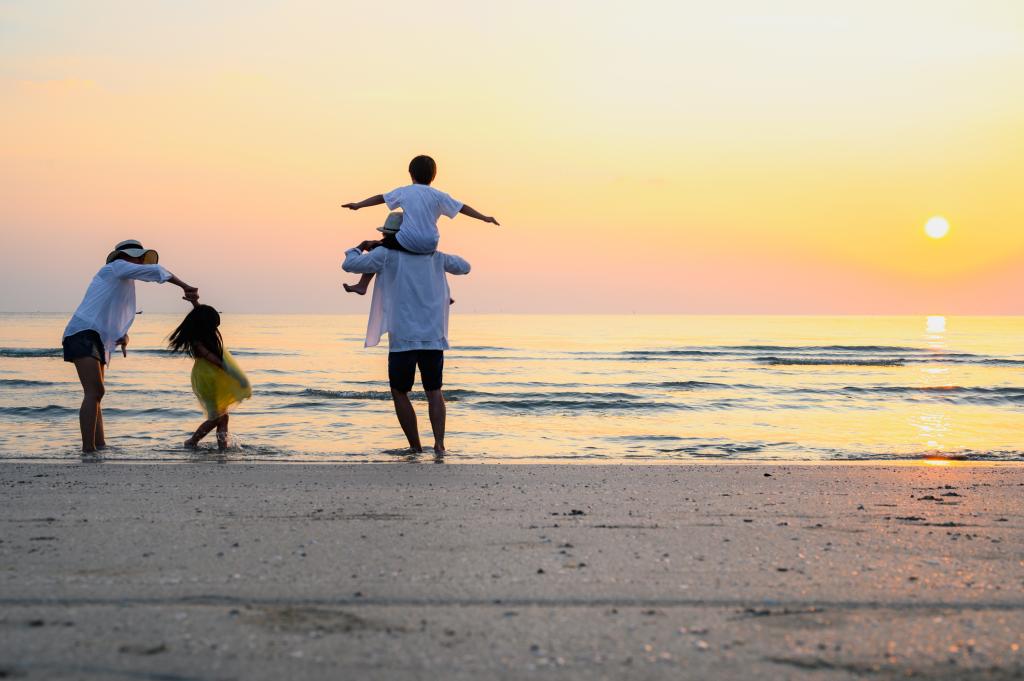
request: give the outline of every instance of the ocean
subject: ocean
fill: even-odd
[[[1024,317],[887,317],[471,315],[453,311],[450,350],[446,355],[449,462],[621,462],[907,460],[914,459],[1023,460],[1024,390]],[[189,385],[191,360],[164,352],[164,340],[181,316],[141,314],[132,329],[128,358],[116,355],[108,371],[104,411],[108,443],[105,460],[178,462],[191,460],[380,462],[410,460],[392,408],[386,378],[386,348],[363,349],[364,316],[223,314],[224,340],[253,383],[254,397],[232,412],[232,448],[220,456],[211,437],[197,453],[180,446],[203,419]],[[60,341],[66,314],[1,314],[0,319],[0,459],[79,461],[77,412],[82,393],[73,366],[61,360]],[[416,386],[423,444],[431,443],[425,402]]]

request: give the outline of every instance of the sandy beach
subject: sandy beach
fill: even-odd
[[[635,466],[118,464],[54,465],[9,463],[0,466],[4,499],[0,548],[0,676],[43,679],[518,678],[780,678],[1019,678],[1024,674],[1023,467],[1008,465],[727,465]]]

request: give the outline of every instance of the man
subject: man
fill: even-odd
[[[429,408],[429,415],[434,437],[434,452],[439,456],[444,454],[446,408],[442,392],[444,351],[448,349],[449,289],[446,274],[464,275],[470,272],[470,264],[460,257],[439,252],[419,254],[379,247],[380,241],[366,241],[347,251],[342,267],[346,272],[378,274],[372,297],[365,346],[376,346],[385,332],[389,337],[389,381],[397,417],[413,452],[422,452],[415,410],[409,398],[418,365]]]

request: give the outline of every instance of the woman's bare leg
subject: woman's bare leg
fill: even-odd
[[[102,404],[98,402],[96,414],[95,445],[97,449],[102,449],[106,447],[104,425],[102,410]],[[105,365],[101,363],[99,367],[101,384],[105,384]]]
[[[98,444],[105,446],[102,425],[97,430],[97,426],[101,421],[101,401],[105,392],[103,381],[104,376],[102,363],[93,357],[84,357],[73,360],[84,392],[79,414],[82,442],[82,452],[87,453],[95,452]]]

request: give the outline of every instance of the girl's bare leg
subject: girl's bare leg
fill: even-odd
[[[75,360],[74,362],[84,393],[79,415],[82,440],[82,452],[91,453],[96,451],[97,445],[104,446],[105,442],[101,424],[98,431],[97,426],[101,421],[101,403],[105,390],[103,382],[103,368],[101,363],[93,357],[83,357]]]
[[[344,290],[351,293],[356,293],[360,295],[365,295],[368,289],[368,287],[374,275],[373,273],[363,273],[358,283],[354,285],[344,284],[343,285]]]
[[[187,440],[185,441],[184,446],[187,448],[194,448],[198,446],[198,444],[213,428],[219,424],[221,418],[210,419],[202,423],[192,436]]]
[[[223,414],[217,422],[217,434],[218,450],[224,450],[228,448],[228,421],[229,419],[228,414]]]

